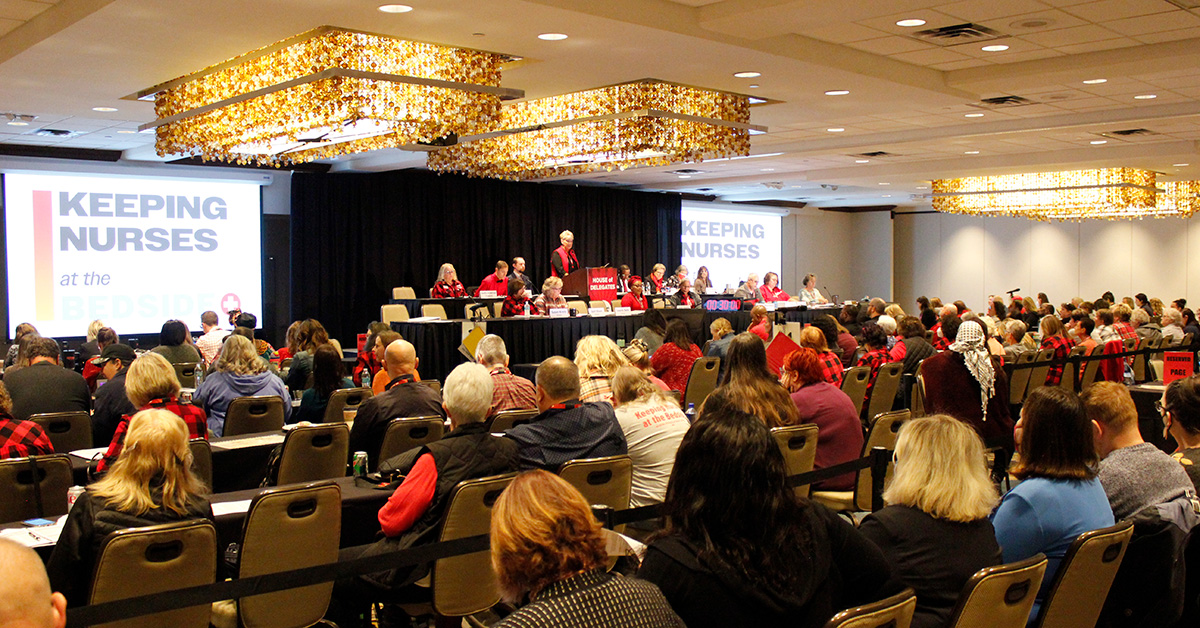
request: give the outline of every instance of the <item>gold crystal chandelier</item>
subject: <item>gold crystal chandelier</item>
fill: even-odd
[[[642,166],[658,166],[749,154],[751,130],[762,132],[765,128],[749,124],[750,97],[742,95],[675,84],[653,79],[638,81],[511,104],[503,108],[496,131],[459,138],[460,143],[428,155],[428,167],[433,170],[516,180],[539,179]]]
[[[417,42],[327,26],[321,27],[138,93],[129,98],[154,99],[158,119],[141,128],[156,128],[158,155],[183,153],[232,162],[283,165],[357,152],[420,143],[436,143],[454,135],[478,134],[494,127],[500,111],[500,100],[520,98],[524,92],[500,87],[500,65],[512,58],[499,54]]]
[[[1133,168],[1110,168],[1075,171],[988,176],[933,180],[932,204],[936,211],[982,216],[1015,216],[1038,220],[1079,220],[1091,218],[1113,219],[1170,216],[1189,217],[1200,205],[1200,184],[1191,181],[1156,184],[1156,172]]]

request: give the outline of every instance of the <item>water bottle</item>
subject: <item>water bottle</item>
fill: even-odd
[[[527,301],[525,301],[523,307],[523,314],[525,317],[529,317],[531,312],[530,307],[530,303]]]
[[[694,403],[688,403],[685,413],[689,423],[694,422],[696,414],[695,405]]]

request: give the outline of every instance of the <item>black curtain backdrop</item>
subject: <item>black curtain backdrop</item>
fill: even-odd
[[[344,344],[380,316],[380,306],[389,301],[393,286],[412,286],[420,297],[427,296],[442,263],[453,263],[464,286],[475,286],[494,269],[496,260],[524,256],[528,274],[537,285],[550,274],[550,253],[559,245],[558,234],[566,228],[574,232],[576,251],[583,267],[629,264],[635,274],[647,274],[655,262],[665,263],[669,274],[681,259],[681,198],[674,194],[637,192],[584,186],[511,182],[436,174],[418,169],[372,174],[332,174],[296,173],[292,175],[291,252],[292,319],[316,318]]]

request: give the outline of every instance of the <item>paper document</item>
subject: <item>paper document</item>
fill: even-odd
[[[258,436],[224,441],[211,441],[212,449],[230,450],[253,447],[276,445],[284,441],[284,434],[277,434],[273,433]]]
[[[246,513],[250,507],[251,499],[226,502],[215,502],[210,504],[214,515],[218,517],[223,515],[230,514]]]
[[[70,452],[71,455],[87,460],[93,460],[97,455],[102,455],[107,452],[108,447],[100,447],[98,448],[92,448],[75,450]]]

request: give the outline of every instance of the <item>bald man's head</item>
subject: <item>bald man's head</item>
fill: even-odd
[[[0,628],[62,628],[65,624],[66,599],[59,593],[52,593],[43,563],[33,550],[6,539],[0,539],[0,592]]]
[[[579,368],[572,361],[560,356],[554,356],[542,362],[537,369],[535,378],[537,387],[539,409],[543,411],[550,406],[560,402],[579,398],[580,392]]]
[[[417,369],[418,361],[414,346],[408,341],[402,339],[394,341],[388,345],[385,351],[385,366],[390,377],[395,378],[401,375],[414,373]]]

